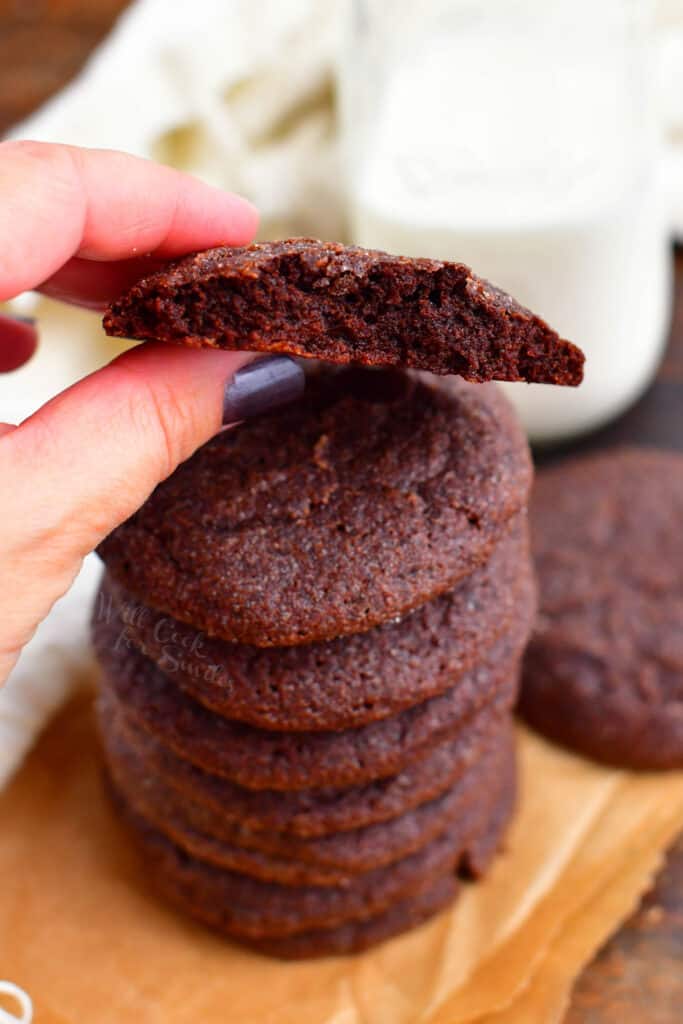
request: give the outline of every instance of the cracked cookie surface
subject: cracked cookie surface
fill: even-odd
[[[262,646],[308,644],[364,631],[404,614],[453,588],[487,559],[506,525],[526,504],[532,473],[527,442],[509,404],[494,385],[471,386],[455,378],[436,384],[404,373],[354,369],[313,375],[301,402],[218,434],[156,489],[143,507],[104,540],[98,550],[112,577],[143,603],[224,640]]]

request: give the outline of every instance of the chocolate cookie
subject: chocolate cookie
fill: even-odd
[[[353,875],[392,863],[422,848],[464,814],[475,794],[494,788],[501,773],[510,769],[514,737],[508,721],[473,765],[442,795],[392,820],[322,838],[304,840],[285,834],[251,830],[233,822],[228,822],[207,805],[185,795],[181,796],[157,776],[146,773],[144,760],[114,737],[104,734],[105,762],[109,776],[128,804],[152,826],[185,851],[202,860],[258,878],[288,884],[334,885],[347,883]]]
[[[517,380],[569,385],[581,383],[584,359],[582,351],[560,337],[542,320],[462,264],[403,257],[311,239],[296,238],[238,248],[219,248],[189,256],[143,279],[111,305],[103,321],[108,335],[199,346],[287,353],[339,363],[411,367],[443,374],[458,374],[472,381]]]
[[[435,385],[398,372],[349,370],[316,374],[301,402],[218,434],[156,489],[142,508],[104,540],[98,549],[112,577],[140,601],[213,636],[259,646],[286,646],[316,642],[364,631],[405,613],[451,589],[487,559],[506,524],[525,507],[532,477],[527,443],[508,403],[493,385],[473,386],[454,379]]]
[[[347,788],[322,787],[287,792],[248,789],[217,775],[212,775],[178,757],[149,732],[136,726],[112,696],[104,692],[97,701],[100,732],[118,748],[130,749],[136,759],[142,762],[142,777],[156,775],[183,800],[198,803],[228,826],[237,825],[252,832],[273,832],[302,839],[322,837],[390,820],[444,793],[483,753],[504,732],[509,720],[509,708],[493,705],[481,709],[468,720],[467,727],[455,736],[425,750],[423,756],[392,776]]]
[[[623,449],[569,462],[539,473],[532,504],[533,545],[540,584],[540,617],[525,659],[521,710],[529,722],[543,733],[598,760],[620,766],[646,769],[683,768],[683,475],[683,457],[675,453],[644,449]]]
[[[108,624],[100,623],[95,631],[95,644],[104,673],[101,687],[116,697],[130,719],[159,738],[176,753],[211,773],[221,774],[245,787],[289,790],[325,786],[348,786],[393,774],[418,757],[423,747],[455,734],[477,709],[497,699],[503,707],[513,705],[518,691],[518,663],[528,632],[526,623],[499,641],[483,663],[462,677],[451,690],[393,716],[355,729],[336,732],[269,732],[219,717],[188,697],[137,651],[118,646],[108,636]]]
[[[232,935],[255,939],[285,937],[320,927],[332,928],[350,921],[362,921],[376,916],[394,904],[424,891],[432,881],[464,865],[477,871],[483,869],[509,817],[514,803],[516,783],[513,761],[486,792],[476,794],[466,812],[446,830],[420,850],[392,864],[357,875],[344,886],[283,885],[254,879],[236,871],[220,868],[189,855],[152,828],[124,802],[114,789],[114,798],[135,840],[143,848],[149,878],[166,885],[188,903],[186,909],[211,922],[211,916]],[[486,856],[480,861],[476,852],[476,841],[481,837],[486,839]]]
[[[215,639],[135,601],[120,585],[105,577],[99,594],[94,619],[106,619],[120,634],[120,643],[132,645],[150,659],[186,693],[220,715],[266,729],[290,731],[347,729],[381,719],[447,690],[482,657],[487,648],[519,618],[520,608],[528,608],[534,585],[528,548],[527,516],[516,518],[510,532],[501,539],[488,562],[451,592],[422,606],[400,621],[385,624],[369,632],[318,644],[285,648],[263,648],[229,643]]]

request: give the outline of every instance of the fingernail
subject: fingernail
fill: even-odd
[[[305,385],[305,376],[302,367],[289,357],[277,355],[257,359],[238,370],[225,389],[223,408],[223,424],[235,423],[258,415],[294,400],[302,395]]]
[[[21,368],[35,353],[37,346],[37,338],[36,321],[31,318],[4,314],[0,314],[0,373],[7,373]]]

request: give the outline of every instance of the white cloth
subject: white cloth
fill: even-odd
[[[261,212],[263,237],[315,230],[324,237],[339,238],[342,232],[336,167],[332,91],[332,70],[339,23],[340,0],[193,0],[192,4],[169,3],[165,0],[139,0],[127,10],[77,79],[12,132],[12,136],[123,150],[173,164],[219,186],[248,194]]]
[[[54,712],[92,670],[92,660],[88,637],[88,619],[96,584],[102,571],[98,558],[93,554],[86,559],[79,575],[67,594],[56,603],[48,616],[40,625],[31,641],[24,649],[0,695],[0,789],[8,780],[31,746],[34,738]]]

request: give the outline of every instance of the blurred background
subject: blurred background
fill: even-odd
[[[586,380],[579,392],[562,393],[540,386],[507,386],[535,442],[571,440],[617,418],[645,392],[664,358],[672,311],[673,241],[683,237],[683,0],[393,0],[195,0],[191,5],[153,0],[0,0],[0,130],[4,135],[123,149],[174,165],[249,196],[262,211],[261,238],[303,234],[355,242],[403,253],[463,260],[536,310],[588,353]],[[4,418],[19,419],[65,384],[114,355],[117,346],[103,339],[96,317],[25,296],[12,306],[40,318],[43,344],[30,365],[0,380]]]

